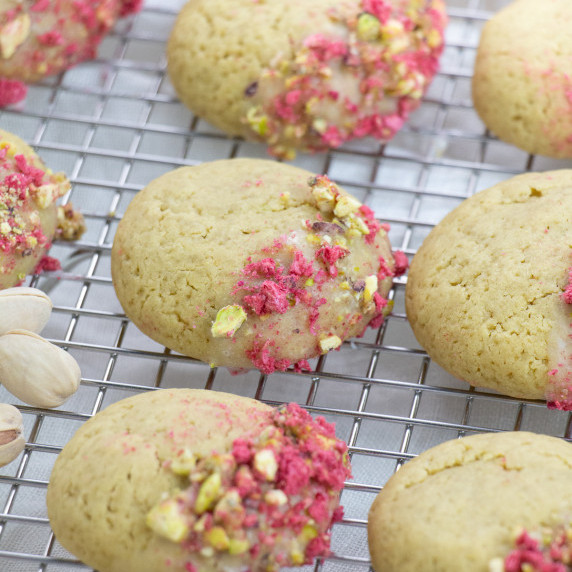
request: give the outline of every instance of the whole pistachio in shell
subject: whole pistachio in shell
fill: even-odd
[[[23,421],[20,411],[12,405],[0,403],[0,466],[6,465],[13,461],[23,451],[25,444]]]
[[[15,287],[1,290],[0,291],[0,335],[15,329],[23,329],[38,333],[44,328],[50,316],[52,309],[52,303],[49,297],[42,291],[38,289],[29,287]]]
[[[0,337],[0,381],[9,392],[27,404],[38,407],[51,408],[61,405],[78,389],[81,377],[80,369],[74,358],[67,352],[36,334],[26,330],[11,330]]]

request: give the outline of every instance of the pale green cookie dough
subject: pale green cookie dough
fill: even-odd
[[[406,311],[415,335],[432,359],[452,374],[475,386],[489,388],[514,397],[549,400],[549,406],[564,409],[572,408],[572,387],[571,306],[563,301],[572,261],[572,170],[521,175],[483,191],[466,200],[432,230],[412,261],[406,289]]]
[[[500,138],[528,152],[560,158],[572,158],[572,39],[570,32],[572,25],[572,3],[568,0],[516,0],[493,17],[484,27],[476,59],[473,83],[473,97],[475,108],[488,128]]]
[[[186,557],[180,546],[157,535],[146,525],[146,515],[161,499],[163,494],[184,485],[185,479],[169,470],[169,462],[179,457],[186,446],[196,455],[210,455],[214,450],[226,451],[233,440],[256,426],[255,412],[271,411],[269,407],[253,400],[227,394],[202,390],[162,390],[138,395],[112,405],[89,421],[81,428],[59,456],[50,478],[47,501],[50,523],[60,543],[87,564],[104,572],[182,571]],[[179,564],[171,568],[165,565],[168,557]]]
[[[503,568],[488,568],[492,561],[501,562],[513,550],[516,536],[524,529],[531,535],[572,523],[572,445],[560,439],[524,432],[475,435],[446,442],[423,453],[403,466],[388,482],[372,504],[368,520],[368,536],[373,568],[378,572],[501,572]]]
[[[443,32],[446,20],[444,3],[440,0],[293,0],[190,0],[182,9],[173,28],[167,51],[169,75],[180,98],[192,111],[227,133],[266,143],[274,155],[292,159],[296,150],[323,151],[355,138],[372,136],[385,141],[393,136],[417,107],[438,68],[438,59],[443,47]]]
[[[87,565],[101,572],[239,572],[249,569],[277,572],[280,567],[311,563],[316,556],[328,556],[332,524],[340,519],[339,494],[350,473],[346,444],[335,437],[334,426],[312,416],[294,403],[275,409],[249,398],[207,390],[176,389],[146,392],[112,404],[84,424],[62,450],[55,463],[47,491],[48,516],[57,540]]]
[[[258,368],[266,374],[289,367],[308,368],[306,360],[339,347],[344,339],[362,333],[368,324],[378,326],[389,309],[387,297],[395,267],[386,230],[374,219],[373,212],[325,178],[300,169],[271,161],[248,159],[233,159],[179,169],[156,179],[134,197],[117,229],[112,251],[112,275],[116,293],[127,315],[146,334],[167,347],[214,365],[235,368]]]

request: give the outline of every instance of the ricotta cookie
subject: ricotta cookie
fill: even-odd
[[[263,2],[248,0],[190,0],[182,10],[174,26],[167,50],[169,75],[180,98],[191,110],[228,134],[266,143],[273,155],[292,159],[296,150],[321,151],[336,147],[349,140],[369,136],[385,141],[393,137],[419,103],[438,67],[438,59],[443,49],[443,32],[446,20],[443,0],[267,0]]]
[[[553,0],[543,3],[532,0],[516,0],[492,18],[484,27],[477,55],[473,83],[473,96],[475,108],[484,122],[498,137],[530,153],[536,153],[558,158],[572,158],[572,42],[570,38],[570,28],[572,24],[572,3],[568,0]]]
[[[572,410],[572,347],[571,334],[572,294],[569,283],[572,260],[572,170],[521,175],[483,191],[466,200],[433,229],[413,259],[406,289],[406,311],[415,335],[432,359],[452,374],[475,386],[494,389],[511,396],[530,399],[547,399],[549,407]]]
[[[272,161],[248,159],[232,159],[178,169],[155,180],[134,197],[118,227],[112,250],[112,274],[115,291],[127,315],[144,333],[165,346],[218,367],[257,368],[266,374],[292,366],[308,369],[308,359],[339,347],[344,339],[362,333],[368,324],[379,327],[388,308],[387,296],[394,274],[403,271],[408,261],[401,252],[395,264],[386,232],[388,228],[377,221],[372,212],[325,177]]]
[[[62,233],[62,237],[74,239],[78,237],[84,229],[82,217],[68,206],[59,211],[55,200],[64,195],[71,185],[63,173],[54,173],[46,167],[34,151],[18,137],[0,129],[0,289],[10,287],[21,283],[27,274],[34,270],[59,268],[59,263],[43,256],[57,233],[58,217],[62,220]],[[68,231],[72,226],[74,232]]]
[[[379,572],[451,572],[567,572],[571,571],[572,530],[572,444],[558,438],[523,432],[475,435],[447,442],[426,451],[405,465],[393,475],[375,500],[370,510],[368,522],[368,536],[373,569]]]
[[[80,62],[94,57],[99,43],[115,23],[118,18],[138,10],[143,0],[0,0],[0,107],[14,103],[24,98],[26,94],[26,83],[35,82],[47,76],[59,73]]]
[[[66,445],[55,463],[47,493],[48,515],[58,541],[88,565],[102,572],[170,572],[263,570],[274,572],[281,567],[308,564],[316,557],[329,555],[331,525],[343,516],[338,497],[350,473],[345,443],[335,437],[334,428],[322,418],[315,419],[294,403],[274,409],[248,398],[210,391],[182,389],[146,393],[115,403],[87,422]]]

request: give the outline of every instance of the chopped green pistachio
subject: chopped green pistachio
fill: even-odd
[[[322,355],[338,347],[342,344],[342,340],[338,336],[334,335],[331,335],[324,338],[319,341],[319,345]]]
[[[358,210],[361,205],[359,201],[352,197],[345,195],[341,195],[337,197],[336,204],[334,210],[334,214],[339,217],[342,218],[354,213]]]
[[[259,106],[253,107],[248,110],[246,118],[252,130],[261,136],[265,136],[268,130],[268,116],[261,114],[262,108]]]
[[[276,475],[278,467],[277,461],[274,452],[270,449],[262,449],[255,454],[254,459],[254,468],[265,477],[267,481],[273,481]]]
[[[274,489],[269,491],[265,494],[264,499],[267,503],[271,505],[280,506],[284,505],[288,502],[288,498],[282,490],[278,489]]]
[[[154,532],[174,542],[180,542],[186,537],[189,532],[189,527],[184,517],[179,511],[178,502],[174,499],[170,499],[161,503],[155,507],[147,514],[146,523]]]
[[[312,179],[314,180],[310,180],[311,192],[317,203],[318,208],[324,213],[328,213],[333,211],[335,204],[335,195],[328,187],[321,184],[319,180]]]
[[[305,563],[305,557],[303,553],[303,552],[298,549],[293,549],[290,554],[290,558],[294,566],[299,566]]]
[[[381,30],[381,24],[378,18],[377,18],[372,14],[363,12],[359,17],[357,24],[357,35],[358,39],[366,42],[378,40]]]
[[[189,449],[185,449],[179,456],[172,460],[170,468],[172,472],[176,474],[182,476],[188,476],[196,464],[196,459],[193,453]]]
[[[197,514],[201,514],[208,510],[212,507],[218,496],[222,484],[220,473],[213,473],[202,483],[196,500],[194,509]]]
[[[205,532],[204,537],[205,541],[217,551],[224,551],[228,549],[230,544],[230,541],[225,529],[220,526],[215,526]]]
[[[318,536],[318,531],[314,525],[310,524],[306,524],[303,528],[301,533],[300,536],[301,540],[302,540],[306,543],[315,538]]]
[[[238,305],[230,305],[222,308],[218,311],[216,318],[212,325],[211,330],[213,337],[232,337],[238,328],[239,329],[246,319],[247,315],[242,306]]]
[[[245,553],[250,547],[248,540],[230,539],[229,544],[228,550],[229,554],[233,555],[237,555]]]
[[[370,233],[369,229],[366,224],[362,218],[351,213],[346,217],[346,223],[350,226],[350,230],[352,230],[360,234],[367,235]]]
[[[365,281],[364,298],[364,302],[369,303],[372,299],[374,294],[378,288],[378,279],[376,275],[371,275],[366,277]]]
[[[31,27],[31,21],[30,17],[27,13],[23,13],[4,25],[0,30],[0,56],[4,59],[10,59],[14,54],[18,48],[29,36]]]
[[[321,134],[325,133],[327,129],[328,125],[325,119],[320,118],[316,118],[312,123],[312,128],[317,132]]]

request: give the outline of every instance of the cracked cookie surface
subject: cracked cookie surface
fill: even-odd
[[[368,325],[379,326],[390,306],[387,298],[393,275],[405,270],[406,258],[402,255],[395,264],[385,226],[378,222],[371,211],[324,176],[315,176],[304,170],[272,161],[248,159],[233,159],[179,169],[157,179],[135,196],[119,225],[112,248],[112,275],[116,293],[127,315],[147,335],[170,348],[218,367],[257,368],[266,373],[288,368],[309,369],[307,360],[340,346],[344,339],[361,334]]]
[[[534,0],[516,0],[492,18],[484,27],[478,50],[473,81],[473,97],[475,108],[484,122],[498,137],[526,151],[561,158],[572,158],[572,44],[569,31],[572,24],[572,4],[567,0],[553,0],[542,4]]]
[[[511,569],[502,565],[513,549],[523,531],[535,536],[546,529],[554,530],[569,527],[572,519],[572,445],[561,439],[524,432],[475,435],[446,442],[423,453],[402,467],[389,481],[373,503],[368,520],[368,534],[373,567],[380,572],[405,572],[422,570],[426,572],[454,572],[461,570],[476,572],[489,572],[491,561],[500,562],[499,572]],[[533,570],[568,570],[564,568],[529,568]]]
[[[569,409],[572,405],[571,364],[572,360],[571,321],[572,307],[568,298],[570,268],[572,264],[572,170],[521,175],[483,191],[466,200],[433,229],[412,261],[406,289],[407,314],[418,341],[435,361],[450,373],[474,386],[490,388],[515,397],[547,400],[552,408]]]

